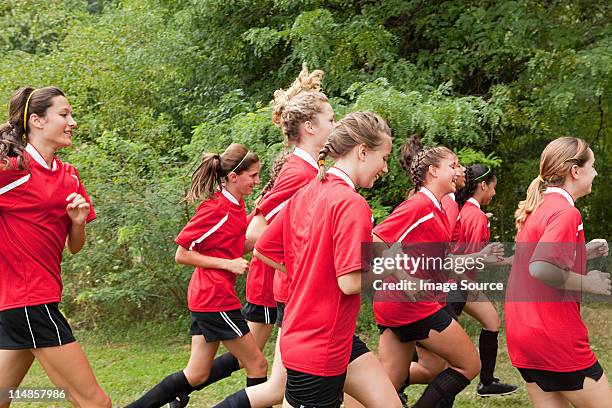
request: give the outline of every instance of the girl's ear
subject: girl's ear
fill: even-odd
[[[226,176],[227,180],[229,183],[233,183],[236,182],[238,176],[235,172],[231,172]]]
[[[363,161],[366,159],[367,155],[367,146],[364,144],[360,144],[358,147],[358,156],[359,160]]]
[[[571,173],[572,178],[577,179],[579,178],[579,171],[578,173],[579,166],[575,164],[575,165],[572,166],[570,170],[570,175]]]
[[[30,117],[30,123],[29,121],[30,126],[33,126],[41,129],[45,122],[45,118],[40,116],[36,114],[31,114]]]
[[[438,176],[438,170],[439,170],[436,166],[430,165],[428,168],[428,172],[435,178],[439,177]]]

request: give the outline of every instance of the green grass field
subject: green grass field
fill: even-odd
[[[190,352],[187,320],[183,320],[164,324],[158,323],[131,327],[118,330],[101,329],[94,333],[85,331],[77,331],[77,336],[86,352],[101,385],[110,394],[114,406],[123,406],[135,399],[168,374],[180,370],[187,362]],[[455,407],[526,407],[530,406],[527,394],[520,375],[509,363],[503,335],[501,339],[496,375],[505,381],[521,384],[520,390],[511,396],[483,399],[475,395],[476,380],[458,396]],[[583,306],[583,317],[589,329],[592,346],[605,370],[612,365],[612,307],[609,305]],[[209,407],[245,385],[245,377],[243,372],[237,372],[230,378],[224,380],[202,391],[193,393],[189,407]],[[23,382],[22,387],[48,387],[52,386],[40,366],[36,362]],[[63,407],[71,405],[67,403],[15,403],[13,407]],[[468,332],[476,342],[479,329],[478,324],[469,318],[462,321]],[[372,349],[376,349],[377,335],[369,330],[361,335]],[[409,391],[409,400],[414,403],[422,391],[424,386],[410,386]],[[273,339],[271,339],[264,351],[271,360],[273,351]]]

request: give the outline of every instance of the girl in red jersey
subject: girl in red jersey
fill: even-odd
[[[316,158],[331,132],[334,122],[334,113],[326,95],[319,90],[323,71],[317,70],[309,73],[305,64],[298,77],[288,90],[276,90],[274,97],[272,121],[281,128],[287,142],[295,145],[293,152],[287,156],[285,161],[269,192],[265,193],[257,205],[252,219],[247,230],[247,239],[255,243],[268,226],[293,195],[316,177],[318,170]],[[262,349],[270,335],[275,319],[278,330],[273,367],[270,379],[264,384],[248,388],[246,392],[252,406],[266,407],[282,400],[286,374],[280,355],[279,342],[284,312],[284,305],[287,295],[288,280],[283,273],[277,272],[257,258],[253,258],[247,277],[247,304],[245,308],[245,314],[250,326],[257,334],[258,342]],[[231,357],[225,355],[221,357],[230,361]],[[236,396],[230,396],[225,400],[233,400]]]
[[[571,137],[562,137],[549,143],[541,154],[539,176],[533,180],[528,189],[526,200],[521,202],[515,215],[517,228],[516,249],[506,295],[505,312],[506,337],[510,359],[526,381],[530,400],[535,407],[567,407],[569,402],[576,407],[602,407],[612,401],[612,390],[589,344],[588,333],[580,315],[580,292],[610,295],[611,289],[609,275],[595,270],[586,273],[586,259],[607,254],[609,248],[604,240],[585,246],[584,231],[580,212],[574,205],[575,200],[590,193],[593,180],[597,173],[593,167],[595,159],[592,151],[584,140]]]
[[[344,391],[368,407],[400,407],[400,400],[380,365],[367,349],[357,359],[352,358],[363,345],[354,335],[362,280],[362,244],[371,242],[371,211],[364,198],[355,192],[355,187],[371,188],[376,178],[386,172],[386,159],[391,149],[390,130],[382,118],[369,112],[357,112],[342,119],[336,126],[319,157],[320,177],[298,192],[256,245],[255,255],[272,263],[283,263],[290,280],[289,293],[280,344],[283,363],[288,370],[283,407],[340,407]],[[324,161],[329,154],[335,161],[335,166],[325,173]]]
[[[72,254],[79,252],[85,243],[86,223],[95,219],[95,211],[75,168],[69,164],[61,162],[55,155],[56,150],[71,145],[73,128],[77,125],[72,116],[72,109],[63,92],[54,86],[37,89],[26,87],[17,91],[10,101],[8,122],[0,127],[0,281],[0,407],[6,408],[10,405],[9,390],[18,387],[36,357],[55,385],[66,390],[74,406],[111,407],[111,401],[98,384],[85,355],[73,336],[70,326],[58,308],[62,293],[61,264],[63,250],[66,244]]]
[[[435,297],[426,298],[418,302],[411,302],[394,293],[390,293],[376,292],[374,300],[374,314],[381,333],[379,351],[379,357],[395,387],[401,390],[407,383],[415,342],[419,341],[424,347],[448,361],[449,367],[434,378],[415,406],[420,407],[433,407],[439,403],[452,404],[455,395],[465,388],[480,369],[477,353],[468,336],[458,323],[454,321]],[[404,163],[410,163],[410,172],[416,193],[397,207],[390,216],[374,229],[374,240],[391,244],[397,242],[415,247],[431,258],[445,259],[448,255],[448,245],[451,240],[447,217],[440,204],[442,197],[454,191],[459,165],[457,158],[449,149],[442,147],[422,149],[419,137],[412,137],[402,150]],[[486,258],[492,262],[502,252],[498,245],[490,245],[477,254],[463,255],[463,257]],[[437,271],[421,269],[414,271],[415,277],[443,282],[446,278]]]
[[[247,224],[243,197],[248,196],[259,181],[259,160],[256,154],[247,150],[242,144],[231,144],[222,155],[208,153],[203,156],[202,162],[193,175],[191,189],[186,198],[190,202],[204,198],[194,216],[175,239],[178,246],[175,258],[177,263],[196,267],[188,289],[188,302],[192,323],[190,331],[192,337],[191,356],[186,368],[167,377],[129,407],[147,408],[159,407],[191,392],[209,376],[214,357],[221,341],[228,350],[241,361],[247,372],[247,385],[254,385],[266,381],[267,363],[252,334],[240,310],[240,301],[234,288],[237,273],[243,275],[249,263],[241,257],[252,249],[245,239]]]
[[[467,168],[465,187],[457,191],[457,202],[461,208],[453,235],[454,253],[467,254],[481,251],[490,241],[490,224],[488,218],[480,207],[489,205],[495,195],[495,188],[497,184],[497,178],[492,169],[482,164],[475,164]],[[481,363],[480,382],[477,388],[477,395],[482,396],[507,395],[518,390],[515,385],[501,383],[494,375],[498,346],[498,337],[501,319],[494,306],[482,293],[469,297],[467,291],[455,291],[450,293],[448,298],[447,309],[456,320],[463,310],[479,321],[483,327],[479,337],[479,352]],[[477,280],[474,271],[470,271],[465,275],[472,281]],[[468,298],[478,299],[468,302]]]

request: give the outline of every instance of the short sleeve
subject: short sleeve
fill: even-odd
[[[256,208],[256,214],[262,214],[268,223],[285,207],[289,199],[300,189],[313,179],[304,174],[298,172],[297,169],[289,168],[285,173],[281,173],[273,188],[269,193],[265,194],[261,201]]]
[[[331,213],[332,219],[332,240],[334,265],[337,277],[362,269],[362,244],[367,244],[372,242],[372,212],[366,201],[360,196],[353,199],[343,199],[338,201],[333,205]]]
[[[576,245],[578,233],[578,229],[582,222],[579,212],[574,208],[573,209],[561,211],[552,215],[544,229],[542,236],[538,242],[531,258],[530,262],[541,261],[547,262],[557,266],[562,269],[571,270],[574,266],[576,250]]]
[[[217,200],[205,200],[198,208],[195,214],[179,234],[175,240],[178,245],[188,250],[198,249],[199,245],[206,245],[207,238],[214,234],[227,220],[229,216],[228,212],[223,210],[222,206],[218,205]]]
[[[408,199],[402,203],[380,224],[374,228],[374,234],[387,244],[403,241],[408,237],[409,233],[421,223],[425,221],[428,217],[433,218],[433,213],[424,206],[420,205],[416,199]]]
[[[21,196],[24,186],[28,182],[30,175],[27,170],[17,170],[16,167],[17,166],[16,159],[11,157],[8,164],[0,163],[0,210],[6,210],[12,208],[18,201]]]
[[[280,264],[284,262],[284,240],[283,229],[285,215],[286,211],[282,210],[278,214],[265,230],[255,244],[255,248],[258,252],[267,257]]]

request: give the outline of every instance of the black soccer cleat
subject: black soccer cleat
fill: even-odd
[[[402,404],[402,408],[410,408],[408,404],[408,398],[406,394],[404,393],[398,393],[398,396]]]
[[[188,395],[180,394],[171,402],[166,406],[169,408],[183,408],[187,406],[190,398]]]
[[[508,395],[513,393],[517,391],[518,386],[510,384],[501,383],[499,379],[494,378],[493,382],[488,385],[484,385],[483,383],[479,383],[477,389],[477,395],[482,397],[499,396]]]

